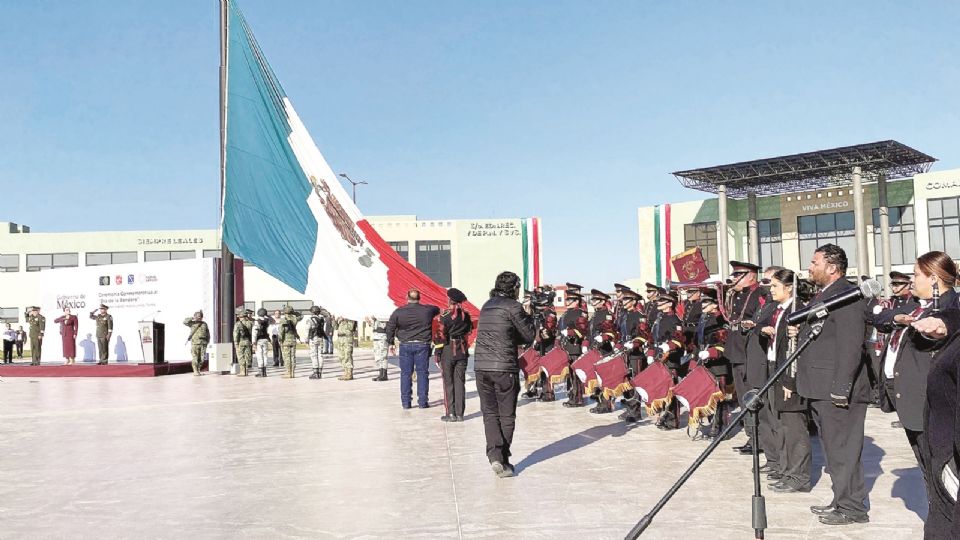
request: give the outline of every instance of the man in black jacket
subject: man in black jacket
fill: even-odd
[[[536,331],[532,317],[525,311],[517,300],[520,289],[520,279],[515,273],[507,271],[498,275],[490,298],[482,307],[479,318],[475,352],[476,383],[483,415],[487,456],[493,470],[500,477],[513,476],[513,466],[509,463],[510,451],[515,424],[517,400],[521,387],[519,377],[518,346],[534,342]]]
[[[415,368],[417,375],[418,404],[420,408],[429,408],[428,394],[429,388],[429,361],[431,345],[431,331],[433,318],[441,312],[436,306],[420,304],[420,291],[411,288],[407,295],[407,305],[397,308],[390,317],[386,329],[386,340],[390,355],[395,355],[394,338],[400,341],[399,362],[401,373],[400,383],[401,401],[403,409],[410,409],[412,405],[412,374]]]
[[[862,353],[865,302],[860,300],[831,311],[824,323],[822,332],[803,352],[797,362],[797,392],[809,401],[812,415],[818,426],[826,461],[829,465],[834,497],[830,504],[823,506],[811,506],[811,512],[820,515],[820,522],[833,525],[869,522],[865,500],[867,495],[861,460],[864,437],[864,426],[867,404],[872,398]],[[847,269],[847,258],[844,250],[833,244],[825,244],[816,250],[809,266],[809,278],[821,288],[811,305],[854,288],[844,277]],[[801,338],[806,333],[801,329]]]

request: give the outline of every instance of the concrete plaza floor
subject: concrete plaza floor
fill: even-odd
[[[690,441],[683,431],[662,432],[645,422],[629,429],[612,415],[597,415],[552,404],[521,402],[513,456],[519,475],[509,479],[496,479],[485,460],[483,431],[472,374],[468,374],[467,422],[456,424],[441,423],[442,405],[405,411],[400,408],[397,369],[391,365],[389,382],[373,383],[370,351],[357,350],[357,381],[339,382],[336,358],[328,358],[323,381],[307,380],[309,361],[301,357],[297,380],[283,380],[273,367],[267,380],[214,375],[127,379],[3,379],[0,391],[0,538],[192,538],[622,538],[707,444]],[[821,474],[823,458],[815,442],[815,487],[811,493],[783,495],[765,491],[769,526],[766,538],[896,539],[921,537],[926,505],[922,480],[902,431],[889,427],[894,417],[873,409],[868,412],[864,458],[871,505],[870,524],[838,527],[820,525],[807,507],[831,501],[829,477]],[[745,437],[740,434],[721,446],[654,522],[642,538],[754,538],[750,524],[751,461],[729,450]],[[442,396],[438,373],[431,374],[431,398],[436,403]]]

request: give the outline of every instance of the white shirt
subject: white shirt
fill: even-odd
[[[793,299],[791,298],[784,302],[780,303],[778,307],[781,311],[776,326],[774,326],[774,335],[771,339],[771,342],[767,352],[767,360],[770,362],[776,362],[777,346],[777,329],[784,320],[784,315],[787,309],[792,303]]]
[[[895,365],[900,351],[907,336],[905,335],[909,328],[898,328],[891,335],[886,352],[884,362],[884,374],[887,379],[893,379],[895,372]],[[893,347],[893,335],[898,332],[902,332],[896,348]],[[925,309],[931,304],[931,300],[920,300],[921,307]]]
[[[9,330],[4,330],[3,335],[3,340],[8,341],[12,342],[16,340],[16,331],[15,331],[11,329],[7,329]]]

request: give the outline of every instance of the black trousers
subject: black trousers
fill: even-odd
[[[929,472],[922,456],[929,455],[929,453],[926,448],[927,441],[922,431],[915,431],[904,428],[905,433],[909,443],[913,451],[926,483],[930,482]]]
[[[780,447],[780,433],[783,429],[781,424],[779,415],[774,408],[774,397],[773,393],[778,386],[774,385],[768,392],[763,401],[763,406],[758,412],[759,421],[758,430],[759,446],[763,451],[766,459],[766,463],[776,470],[780,470],[780,461],[779,457]]]
[[[279,365],[281,358],[281,349],[279,337],[275,335],[271,336],[271,340],[273,353],[273,357],[274,365]]]
[[[476,371],[476,383],[480,400],[480,406],[483,417],[486,445],[486,454],[490,462],[509,463],[510,451],[515,425],[517,402],[521,386],[518,373],[485,371]]]
[[[3,340],[3,363],[10,363],[12,362],[14,343],[13,341]]]
[[[746,380],[746,363],[731,363],[733,383],[737,394],[737,398],[740,405],[743,406],[743,397],[750,389],[750,388]],[[744,431],[748,438],[748,444],[753,444],[752,435],[751,430],[745,430]]]
[[[838,407],[828,400],[810,400],[810,409],[819,429],[822,446],[831,477],[834,496],[832,502],[834,506],[851,515],[862,515],[867,513],[865,502],[867,495],[861,461],[864,437],[864,425],[867,405],[863,403],[850,403],[847,408]]]
[[[794,480],[802,485],[811,482],[811,467],[812,463],[810,437],[808,430],[808,412],[804,411],[797,412],[778,412],[780,430],[777,434],[779,449],[778,454],[781,474],[785,477]]]
[[[464,357],[462,358],[455,358],[451,355],[444,353],[441,357],[441,364],[445,396],[446,401],[449,408],[448,414],[461,417],[464,415],[465,403],[465,376],[467,368],[468,359]]]
[[[953,540],[960,537],[960,522],[956,515],[960,509],[952,500],[944,489],[940,480],[940,472],[943,467],[931,462],[928,467],[935,469],[930,471],[931,478],[926,484],[929,507],[928,514],[924,527],[924,540]],[[927,441],[920,431],[923,440],[923,446],[926,447]],[[928,460],[931,454],[928,452],[925,455]]]
[[[16,344],[16,349],[18,358],[21,359],[23,358],[23,354],[24,342],[22,341],[17,341]]]

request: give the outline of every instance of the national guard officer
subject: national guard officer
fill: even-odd
[[[234,326],[233,339],[235,345],[239,366],[237,376],[247,376],[252,362],[252,354],[253,322],[250,316],[253,312],[241,308],[237,310],[238,318]]]
[[[109,344],[113,329],[113,316],[107,313],[108,307],[102,303],[97,310],[90,312],[90,319],[95,321],[96,327],[96,331],[97,345],[99,357],[98,365],[106,365],[108,362],[109,348]]]
[[[337,378],[340,380],[348,381],[353,379],[353,348],[357,325],[356,321],[345,318],[338,318],[337,325],[337,350],[338,358],[343,369],[343,375]]]
[[[29,327],[29,331],[31,358],[31,365],[40,365],[41,357],[41,350],[45,326],[45,317],[40,314],[40,308],[37,306],[31,306],[27,311],[26,317]]]
[[[374,361],[378,371],[378,375],[371,380],[380,382],[387,381],[388,351],[386,328],[388,322],[386,318],[376,316],[368,318],[372,328],[372,337]]]
[[[283,315],[280,321],[279,338],[283,360],[286,370],[285,378],[293,378],[295,375],[296,349],[299,338],[296,327],[297,323],[301,320],[302,316],[299,312],[294,311],[292,307],[288,305],[284,308]]]
[[[203,320],[203,314],[201,310],[194,313],[193,317],[189,317],[184,320],[184,325],[190,327],[191,329],[188,339],[191,345],[191,351],[192,365],[194,376],[201,376],[200,370],[204,360],[204,354],[210,339],[209,329],[207,325]]]
[[[323,360],[322,353],[322,349],[324,345],[324,322],[320,306],[315,305],[310,308],[311,315],[308,318],[308,330],[307,343],[312,365],[313,372],[309,378],[317,380],[322,379]]]
[[[254,331],[258,362],[259,372],[255,377],[267,377],[266,368],[267,356],[271,346],[270,327],[274,324],[274,320],[268,316],[268,311],[264,308],[260,308],[257,312],[257,316],[255,320]]]

